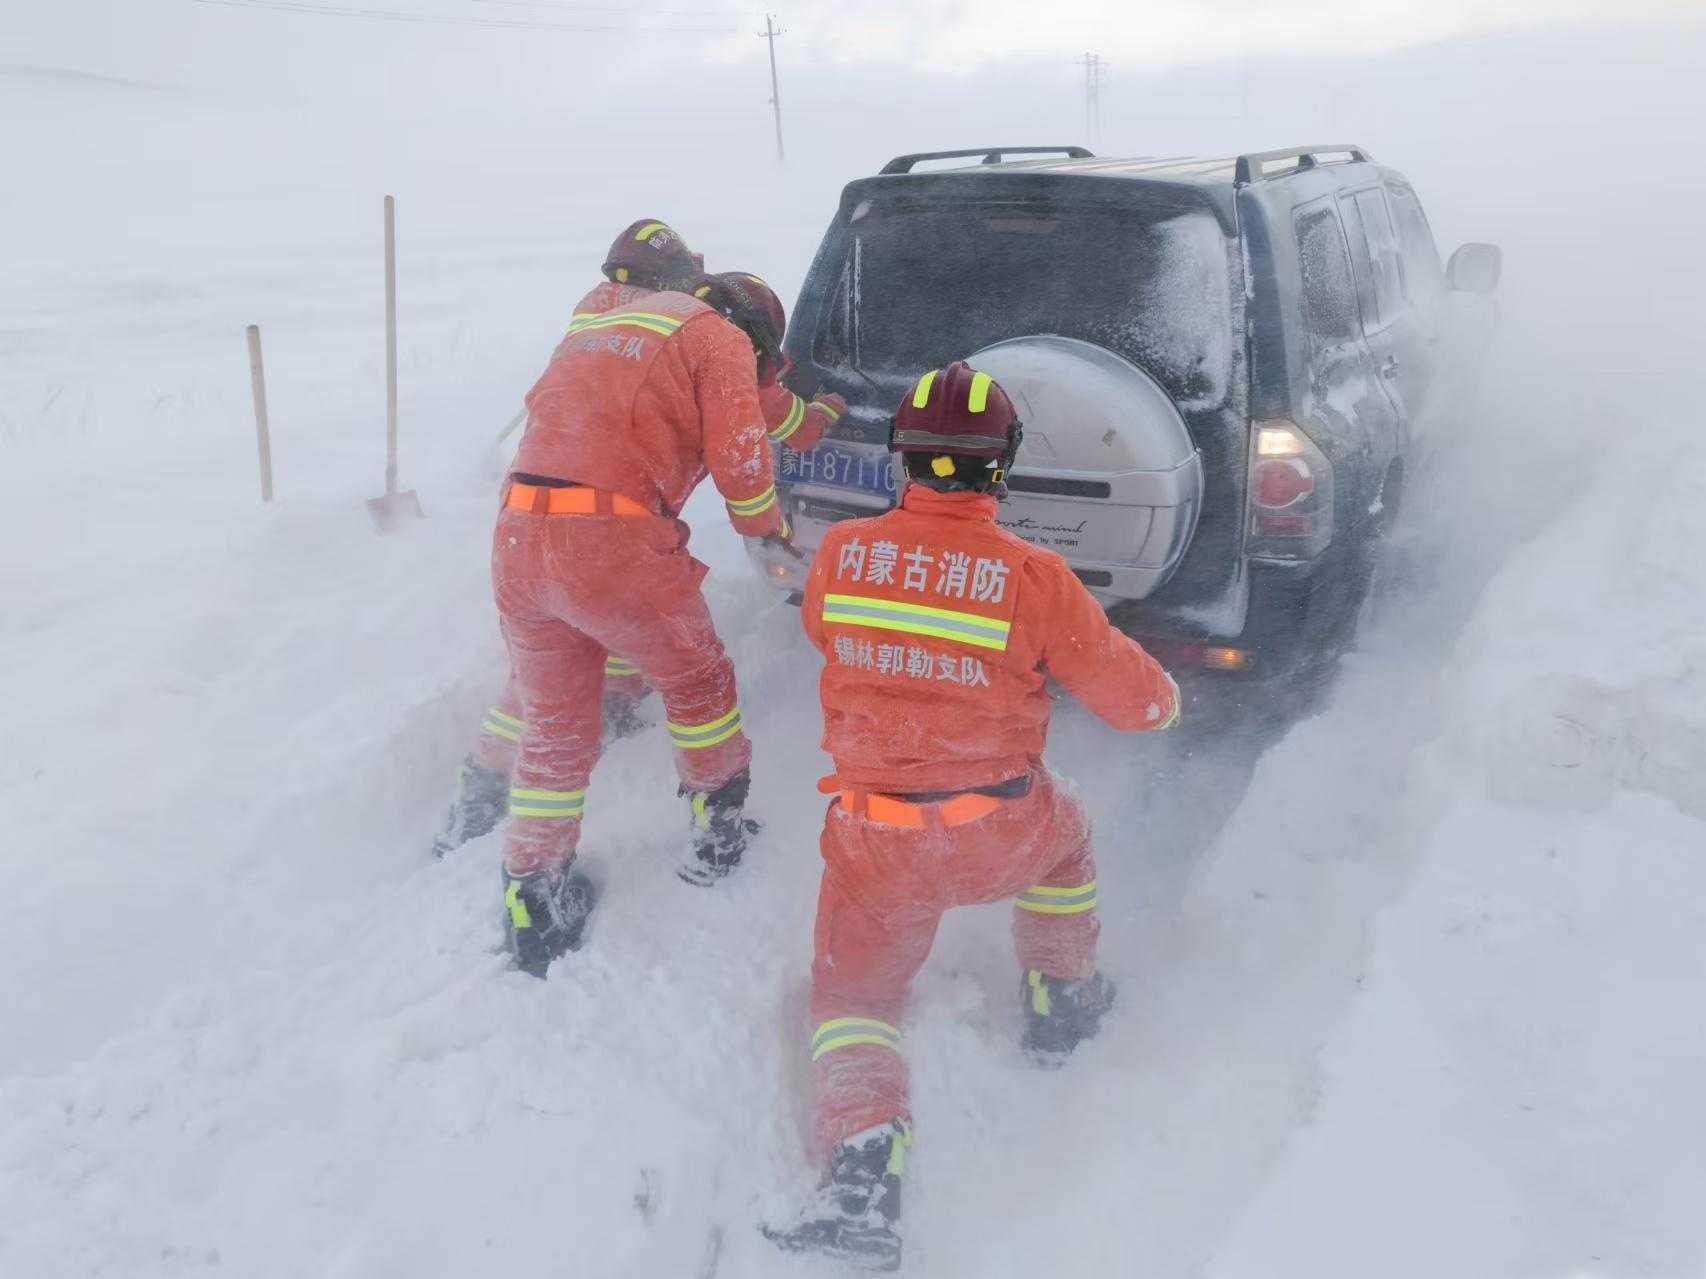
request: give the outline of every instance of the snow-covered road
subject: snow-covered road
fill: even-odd
[[[502,671],[485,572],[493,479],[484,446],[531,378],[623,203],[557,190],[567,235],[433,233],[404,267],[405,474],[430,514],[398,537],[373,537],[359,503],[379,482],[374,283],[368,240],[328,234],[339,210],[308,200],[258,248],[220,240],[59,278],[22,263],[0,307],[0,832],[0,1275],[450,1276],[496,1271],[605,1279],[813,1274],[771,1253],[752,1226],[787,1211],[805,1185],[803,997],[816,878],[816,665],[791,610],[755,579],[706,493],[687,512],[743,686],[766,832],[741,875],[710,894],[677,883],[667,857],[679,818],[662,734],[621,742],[596,775],[584,847],[606,890],[588,947],[538,984],[496,956],[496,838],[436,865],[425,854],[458,754]],[[1119,1017],[1063,1073],[1039,1075],[1022,1060],[1004,911],[969,910],[946,923],[907,1028],[921,1135],[906,1207],[911,1275],[1698,1275],[1703,1194],[1706,780],[1705,454],[1631,356],[1625,394],[1587,393],[1540,323],[1514,316],[1485,405],[1450,426],[1413,490],[1357,647],[1304,720],[1123,740],[1070,708],[1059,717],[1050,759],[1080,785],[1098,828],[1107,966],[1123,987]],[[760,267],[791,295],[828,205],[793,192],[732,227],[710,201],[668,215],[698,231],[715,261]],[[256,503],[241,325],[267,325],[281,502]]]

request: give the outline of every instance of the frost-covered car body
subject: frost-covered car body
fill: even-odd
[[[885,448],[889,413],[919,373],[961,357],[994,374],[1016,399],[1026,430],[1000,521],[1022,537],[1057,550],[1131,634],[1177,641],[1176,657],[1235,668],[1354,605],[1354,591],[1326,590],[1395,499],[1404,459],[1426,417],[1453,345],[1474,342],[1450,304],[1452,288],[1410,184],[1354,147],[1326,147],[1221,159],[1103,159],[1077,148],[1053,148],[1048,159],[1007,160],[1013,149],[900,157],[877,175],[848,184],[794,309],[785,347],[798,369],[847,398],[851,411],[817,450],[778,455],[779,481],[799,543],[810,550],[829,522],[884,510],[896,499],[897,473]],[[1486,293],[1497,279],[1497,250],[1467,245],[1453,265],[1461,284]],[[759,569],[788,590],[801,585],[802,562],[755,544]],[[982,162],[922,173],[916,163],[968,156]]]

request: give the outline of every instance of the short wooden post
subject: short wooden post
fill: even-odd
[[[402,516],[421,517],[423,513],[418,496],[412,491],[399,491],[397,487],[398,465],[397,275],[396,268],[395,200],[388,194],[384,200],[384,225],[386,356],[386,462],[384,495],[366,502],[378,530],[385,531],[396,527]]]
[[[397,285],[395,247],[395,202],[393,196],[387,195],[384,200],[384,228],[386,335],[387,421],[387,460],[385,478],[385,493],[388,498],[395,494],[398,469],[397,404]]]
[[[270,433],[260,332],[257,325],[247,327],[247,338],[250,361],[252,390],[255,415],[262,498],[265,503],[273,500],[273,481],[270,445]]]

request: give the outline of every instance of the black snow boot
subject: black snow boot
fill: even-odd
[[[750,773],[743,771],[714,791],[693,791],[683,787],[679,793],[691,800],[691,842],[688,854],[676,872],[681,879],[697,886],[708,886],[727,876],[741,861],[750,836],[760,829],[759,823],[744,816],[743,811],[750,787]]]
[[[518,875],[505,873],[505,923],[508,945],[516,968],[543,979],[551,962],[568,952],[579,949],[597,894],[592,881],[579,871],[571,868],[560,871],[547,870]]]
[[[1099,972],[1083,979],[1063,979],[1030,970],[1022,975],[1020,992],[1025,1016],[1025,1027],[1022,1044],[1027,1054],[1040,1065],[1059,1066],[1081,1042],[1094,1036],[1099,1030],[1102,1017],[1112,1007],[1116,991],[1113,983]]]
[[[470,840],[490,833],[506,817],[510,779],[507,772],[479,767],[469,756],[459,768],[457,794],[450,808],[445,827],[435,839],[432,850],[435,857],[441,858]]]
[[[910,1126],[898,1120],[861,1132],[835,1148],[824,1180],[796,1223],[787,1229],[762,1228],[764,1234],[785,1251],[826,1255],[867,1271],[893,1272],[901,1263],[901,1238],[899,1230],[900,1188],[911,1138]]]

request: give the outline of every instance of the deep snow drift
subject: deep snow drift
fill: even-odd
[[[438,866],[425,856],[458,753],[502,671],[484,571],[495,471],[485,447],[537,370],[613,227],[655,202],[721,264],[757,267],[791,297],[843,172],[757,183],[735,218],[712,184],[684,199],[653,167],[594,185],[537,169],[548,140],[509,133],[513,158],[447,129],[443,149],[484,158],[479,193],[402,168],[405,482],[421,490],[430,518],[394,538],[373,537],[359,503],[380,485],[376,215],[360,145],[324,138],[319,192],[253,184],[190,99],[0,78],[0,113],[53,120],[21,162],[48,176],[76,137],[100,163],[68,183],[135,182],[134,199],[95,261],[48,249],[12,264],[0,306],[0,831],[0,1275],[375,1276],[512,1272],[606,1277],[810,1275],[761,1241],[753,1223],[788,1210],[805,1186],[803,998],[816,874],[816,659],[703,493],[687,512],[745,693],[767,831],[744,872],[711,894],[680,886],[668,863],[679,820],[662,733],[620,743],[596,775],[584,848],[607,889],[588,947],[541,984],[506,971],[496,946],[496,838]],[[907,1204],[909,1273],[921,1275],[1693,1275],[1702,1264],[1706,864],[1706,576],[1698,409],[1666,381],[1694,305],[1666,233],[1682,219],[1674,200],[1623,215],[1616,271],[1579,248],[1603,243],[1599,208],[1566,209],[1536,230],[1549,170],[1499,171],[1483,152],[1476,178],[1532,191],[1486,232],[1513,254],[1507,320],[1483,404],[1448,426],[1412,491],[1356,648],[1307,719],[1223,730],[1128,741],[1065,709],[1050,758],[1079,783],[1098,825],[1107,967],[1123,984],[1119,1017],[1064,1073],[1039,1075],[1020,1059],[1004,911],[970,910],[945,925],[907,1028],[921,1135]],[[281,502],[257,506],[241,328],[266,327]],[[1498,200],[1416,177],[1447,248]],[[76,200],[60,240],[47,206],[13,201],[12,228],[52,247],[96,215]],[[531,201],[528,217],[486,213],[493,191]],[[245,121],[289,149],[294,120]]]

